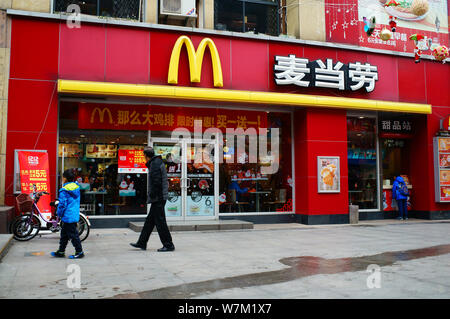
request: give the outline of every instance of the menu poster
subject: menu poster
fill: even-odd
[[[113,144],[108,145],[104,144],[87,144],[86,149],[86,157],[89,158],[116,158],[117,156],[117,145],[111,145]]]
[[[81,157],[83,152],[80,144],[63,144],[63,143],[58,145],[58,155],[59,157],[72,158],[77,158]]]
[[[118,153],[119,157],[118,162],[118,173],[147,173],[148,171],[146,164],[145,158],[142,150],[119,150]]]
[[[317,156],[318,170],[318,193],[340,193],[340,168],[339,163],[340,157]]]
[[[435,198],[436,202],[450,202],[450,137],[435,137],[433,143],[434,148],[435,172]]]
[[[37,192],[44,191],[50,193],[50,184],[49,163],[48,154],[47,152],[29,151],[17,151],[20,171],[20,178],[21,192],[29,194],[33,193],[34,190],[33,185],[35,185]],[[43,195],[40,199],[37,205],[40,211],[47,219],[51,219],[52,213],[50,204],[51,198],[49,195]]]

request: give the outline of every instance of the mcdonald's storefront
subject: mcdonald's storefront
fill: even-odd
[[[449,66],[425,59],[416,64],[412,58],[339,46],[319,46],[313,43],[274,38],[260,38],[213,31],[205,32],[151,26],[143,24],[131,25],[101,21],[82,22],[81,28],[70,29],[58,15],[29,16],[11,12],[11,42],[5,180],[5,202],[13,206],[18,184],[13,154],[16,149],[45,150],[49,153],[52,195],[60,187],[62,170],[74,168],[82,191],[81,206],[96,227],[124,227],[132,220],[142,220],[146,214],[147,173],[141,150],[150,144],[166,163],[169,181],[169,199],[165,205],[168,220],[241,219],[257,222],[296,222],[310,224],[349,223],[349,205],[359,205],[360,219],[396,218],[397,211],[390,192],[394,178],[401,175],[407,179],[412,196],[409,204],[410,216],[429,219],[449,217],[450,205],[435,200],[435,190],[433,137],[440,131],[440,120],[450,114],[448,85],[450,78]],[[239,137],[243,137],[244,152],[237,147]],[[235,133],[230,140],[227,129]],[[208,160],[195,161],[200,156]]]

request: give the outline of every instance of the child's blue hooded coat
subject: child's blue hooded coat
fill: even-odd
[[[68,223],[75,223],[79,221],[80,203],[80,189],[79,185],[74,182],[68,182],[70,183],[65,183],[59,192],[59,202],[57,210],[57,214],[63,222]]]
[[[403,183],[404,185],[405,183],[404,179],[400,176],[399,176],[394,180],[392,191],[394,199],[407,199],[407,196],[402,195],[400,191],[399,189]],[[398,189],[399,191],[397,191]]]

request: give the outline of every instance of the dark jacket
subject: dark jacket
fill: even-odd
[[[74,182],[70,182],[64,184],[62,188],[59,191],[59,203],[57,209],[57,214],[63,222],[68,223],[75,223],[79,221],[80,207],[80,188],[78,184]]]
[[[166,168],[161,156],[155,156],[145,164],[149,170],[148,175],[148,190],[147,203],[152,203],[169,199],[168,198],[168,180]]]

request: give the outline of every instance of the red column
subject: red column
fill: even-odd
[[[312,108],[295,112],[294,116],[295,150],[296,214],[301,216],[299,220],[303,223],[309,224],[344,223],[348,222],[348,176],[347,153],[347,123],[345,110],[313,109]],[[317,156],[340,156],[340,177],[341,188],[340,193],[318,193]]]

